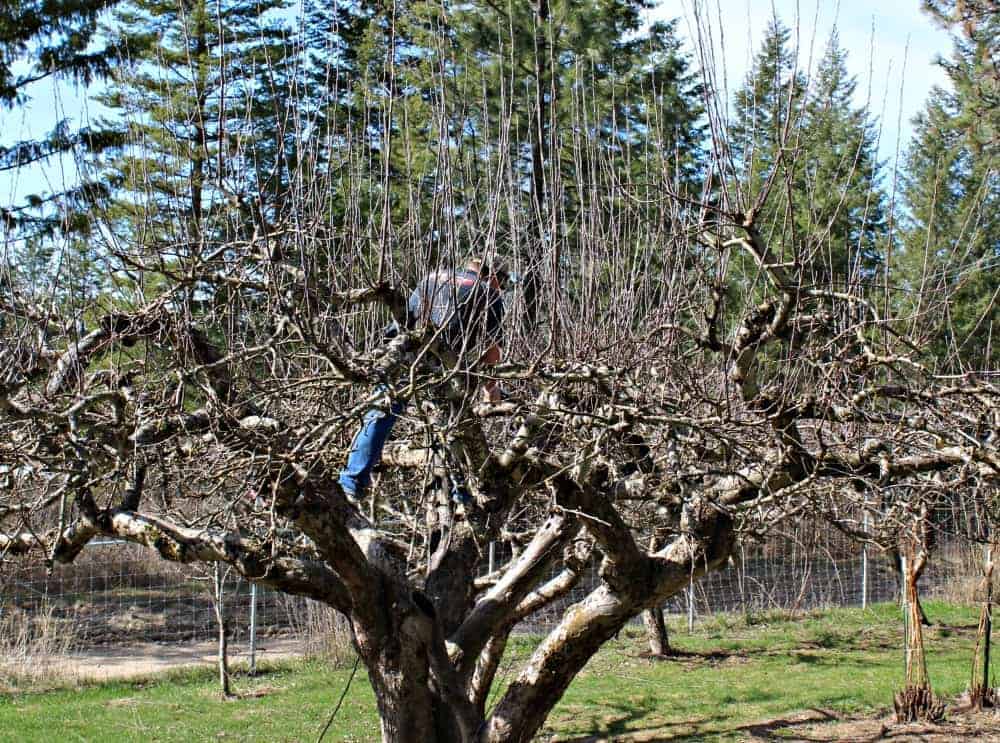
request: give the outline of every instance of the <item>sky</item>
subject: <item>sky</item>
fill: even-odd
[[[919,11],[919,0],[667,0],[648,13],[648,21],[679,18],[679,33],[688,40],[696,37],[699,16],[711,28],[717,66],[724,67],[729,99],[746,75],[769,20],[775,13],[792,31],[801,69],[815,68],[833,28],[838,30],[841,46],[847,50],[849,71],[857,78],[857,105],[867,105],[883,125],[878,152],[891,167],[913,132],[909,121],[921,108],[933,84],[947,86],[943,71],[933,63],[936,55],[948,55],[952,46],[946,33]],[[14,112],[0,111],[0,147],[25,138],[44,136],[61,116],[84,124],[97,115],[98,106],[87,102],[86,94],[69,86],[44,83],[33,90],[30,105]],[[72,158],[62,158],[0,179],[0,204],[17,204],[24,194],[56,191],[76,181],[76,169]]]
[[[847,69],[857,79],[856,103],[867,106],[881,123],[880,158],[893,165],[898,145],[904,150],[912,133],[911,120],[921,109],[933,85],[948,88],[946,75],[934,62],[938,55],[949,56],[951,49],[950,37],[919,10],[919,0],[682,0],[666,1],[648,13],[649,21],[679,19],[679,33],[687,39],[696,39],[698,27],[710,27],[718,80],[726,79],[729,101],[751,68],[753,56],[762,42],[769,20],[776,15],[792,32],[791,44],[798,50],[798,68],[815,70],[833,30],[837,30],[840,46],[848,52]]]

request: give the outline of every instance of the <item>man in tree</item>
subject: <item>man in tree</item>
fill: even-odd
[[[452,365],[481,351],[476,365],[493,366],[500,362],[500,328],[503,315],[502,288],[510,277],[503,265],[492,265],[472,256],[462,269],[435,270],[424,277],[410,295],[407,308],[407,329],[430,326],[436,329],[437,346],[442,363]],[[346,466],[340,474],[339,483],[349,498],[358,499],[370,482],[371,472],[381,459],[383,448],[403,407],[402,400],[391,400],[388,409],[376,408],[369,410],[351,445]],[[460,474],[449,466],[452,499],[464,504],[469,498]],[[496,402],[500,400],[500,391],[495,380],[487,380],[482,387],[487,401]],[[390,334],[398,333],[398,328],[393,324]]]

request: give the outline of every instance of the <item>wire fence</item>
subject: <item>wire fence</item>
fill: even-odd
[[[70,634],[76,649],[113,645],[119,647],[142,643],[178,643],[213,640],[219,635],[213,602],[213,569],[209,566],[185,566],[164,562],[142,547],[118,542],[93,542],[73,564],[49,572],[42,566],[7,564],[0,578],[0,646],[2,633],[44,622],[48,629]],[[880,553],[853,544],[813,545],[775,538],[767,543],[739,548],[731,565],[696,580],[664,604],[666,613],[685,616],[692,625],[706,615],[722,612],[802,611],[816,608],[859,606],[897,599],[900,581],[891,561]],[[254,587],[231,571],[222,571],[225,616],[231,643],[254,645],[260,638],[307,634],[323,627],[315,620],[322,609],[308,600]],[[981,550],[966,541],[939,546],[921,582],[922,596],[970,602],[981,579]],[[568,605],[583,598],[599,581],[596,564],[569,596],[529,617],[519,629],[528,632],[543,631],[557,623]],[[506,557],[502,546],[496,550],[498,561]]]

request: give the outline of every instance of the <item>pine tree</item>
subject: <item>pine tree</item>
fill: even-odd
[[[797,231],[804,243],[805,260],[816,284],[854,287],[869,283],[878,264],[887,234],[885,198],[880,183],[880,169],[876,149],[876,130],[866,111],[853,105],[856,82],[846,71],[846,56],[835,33],[830,40],[805,103],[802,138],[804,165],[802,176],[804,192],[799,195],[796,211]]]
[[[801,193],[803,184],[801,159],[795,156],[794,147],[805,126],[803,121],[806,78],[797,68],[794,53],[788,49],[790,31],[775,17],[768,25],[763,42],[745,82],[735,95],[733,120],[730,124],[729,138],[733,172],[730,187],[742,211],[757,210],[757,220],[772,251],[783,260],[797,258],[801,254],[793,211],[793,199]]]
[[[363,91],[369,87],[369,74],[376,63],[371,48],[373,32],[379,22],[379,3],[368,0],[308,0],[304,6],[304,20],[301,37],[302,61],[298,74],[300,120],[304,122],[308,142],[301,154],[308,159],[312,172],[325,174],[340,173],[349,160],[351,151],[357,149],[365,139],[354,135],[365,120]],[[336,202],[333,209],[326,210],[333,223],[342,223],[345,210],[345,183],[326,194]],[[367,36],[368,54],[364,47]]]
[[[930,349],[945,365],[995,368],[1000,359],[1000,180],[996,156],[980,151],[970,140],[969,131],[961,126],[961,104],[956,94],[936,89],[915,121],[915,135],[907,157],[903,194],[906,212],[902,251],[896,269],[906,295],[903,308],[914,324],[922,327]]]
[[[697,188],[703,136],[699,90],[672,23],[642,28],[641,12],[649,5],[641,0],[540,0],[504,5],[478,1],[451,5],[446,14],[431,15],[429,2],[412,38],[436,54],[422,59],[427,79],[445,82],[436,100],[447,105],[448,138],[456,148],[456,206],[463,214],[461,243],[483,247],[483,236],[491,233],[524,274],[525,316],[530,324],[559,303],[555,296],[541,297],[543,284],[559,291],[561,265],[576,259],[581,213],[593,215],[620,205],[615,198],[597,199],[596,184],[611,180],[641,200],[663,197],[662,173],[674,173],[673,187],[688,194]],[[485,195],[506,190],[509,206],[496,214]]]
[[[101,13],[116,4],[118,0],[12,0],[0,4],[0,108],[16,108],[31,99],[31,86],[45,79],[66,80],[85,86],[110,74],[118,51],[114,43],[100,46],[97,31]],[[18,239],[40,239],[57,232],[82,232],[89,228],[87,212],[106,192],[99,183],[85,181],[68,189],[53,194],[31,194],[20,204],[0,205],[0,228]],[[95,153],[118,141],[112,132],[90,129],[74,130],[66,120],[60,120],[44,137],[14,142],[0,142],[0,175],[31,166],[72,150]]]
[[[110,49],[93,50],[90,45],[96,36],[99,14],[119,0],[9,0],[0,5],[0,105],[12,106],[25,101],[30,84],[49,77],[68,78],[85,84],[110,72]],[[22,60],[30,60],[29,69],[19,72],[17,63]]]
[[[673,23],[642,29],[640,0],[548,0],[499,6],[488,2],[446,2],[348,3],[328,0],[315,6],[316,21],[307,43],[312,69],[308,110],[317,112],[319,138],[332,144],[317,156],[319,171],[332,174],[331,215],[343,214],[347,197],[355,200],[350,229],[376,236],[376,244],[388,243],[394,265],[408,281],[419,266],[497,245],[525,276],[527,315],[537,315],[543,278],[572,256],[580,224],[577,214],[601,202],[592,188],[596,180],[614,178],[641,201],[662,197],[662,173],[674,174],[676,188],[689,193],[697,188],[703,138],[699,92]],[[502,197],[505,208],[496,210],[495,200]],[[372,274],[378,261],[368,257]]]
[[[1000,142],[1000,46],[997,41],[1000,36],[1000,3],[996,0],[922,0],[922,8],[940,25],[953,31],[954,52],[951,59],[944,58],[938,61],[946,71],[960,104],[957,114],[959,125],[970,139],[970,146],[988,148],[995,154]]]
[[[105,176],[117,193],[109,215],[118,231],[140,251],[158,253],[169,244],[172,254],[183,257],[200,253],[222,238],[246,234],[279,207],[278,198],[287,179],[289,149],[294,143],[284,125],[289,113],[284,91],[289,82],[287,35],[269,12],[282,8],[282,0],[209,2],[204,0],[133,0],[116,11],[114,29],[129,57],[97,100],[119,113],[125,144],[102,162]]]
[[[953,54],[941,62],[952,84],[952,90],[935,89],[915,121],[915,134],[907,156],[903,193],[904,207],[903,249],[894,269],[906,294],[901,307],[911,323],[922,328],[930,350],[946,368],[996,368],[1000,360],[1000,144],[1000,86],[995,41],[1000,33],[1000,15],[989,1],[923,3],[940,22],[955,29]]]
[[[766,239],[776,255],[801,267],[815,285],[841,289],[870,282],[886,236],[885,206],[876,151],[875,127],[865,111],[852,103],[856,83],[846,70],[846,55],[834,33],[811,81],[797,68],[794,55],[788,48],[790,33],[776,18],[770,25],[751,72],[735,99],[735,119],[730,129],[735,177],[734,189],[743,210],[755,208]]]

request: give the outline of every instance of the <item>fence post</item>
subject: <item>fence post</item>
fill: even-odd
[[[867,609],[868,591],[868,559],[867,540],[862,544],[862,564],[861,605],[862,609]],[[863,530],[867,534],[869,524],[868,522],[869,516],[866,510],[863,519]]]
[[[740,548],[740,560],[738,574],[737,573],[741,606],[745,621],[748,621],[749,615],[748,604],[746,596],[746,592],[745,579],[746,575],[745,568],[745,547],[741,539]]]
[[[249,652],[249,675],[256,675],[256,658],[257,602],[257,587],[256,583],[251,583],[250,602]]]

